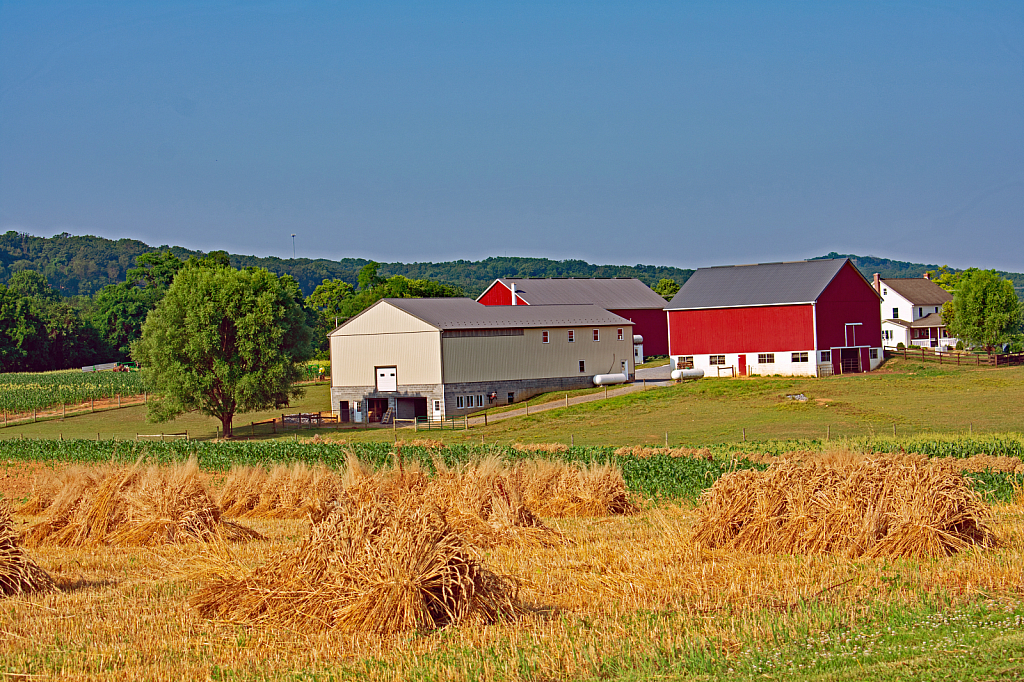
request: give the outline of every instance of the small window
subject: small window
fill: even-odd
[[[679,369],[694,369],[694,360],[693,356],[680,356],[677,361],[676,368]]]
[[[831,362],[831,355],[830,351],[822,351],[821,354],[821,361],[824,362]]]
[[[774,364],[775,360],[774,353],[763,353],[758,355],[758,364]]]
[[[569,343],[573,343],[575,339],[574,334],[574,330],[568,330],[567,337],[567,339]]]
[[[888,293],[887,288],[884,288],[883,286],[883,295],[887,295]]]
[[[878,350],[875,348],[870,348],[869,353],[870,359],[874,360],[878,358]]]
[[[923,315],[923,308],[920,308],[919,306],[918,317],[922,317]]]
[[[476,398],[476,406],[481,408],[484,404],[484,397],[482,394],[478,394]]]
[[[621,341],[624,337],[623,329],[618,327],[617,332],[617,340]]]
[[[939,308],[937,305],[934,310],[935,313],[937,313],[939,312]]]
[[[594,329],[593,332],[593,341],[596,341],[594,342],[600,341],[600,330],[598,329]]]
[[[725,366],[725,355],[709,355],[709,365],[720,365]]]
[[[627,371],[626,362],[624,359],[621,363],[622,372],[624,375]]]
[[[511,405],[512,404],[514,403],[514,392],[508,392],[507,395],[507,403]]]
[[[440,412],[441,407],[440,406],[440,400],[435,400],[433,401],[434,411],[436,412]]]
[[[466,395],[466,407],[468,408],[472,408],[474,403],[474,396],[470,395]]]
[[[898,319],[899,317],[899,313],[898,308],[893,308],[892,311],[892,319]]]
[[[456,399],[456,407],[460,409],[464,407],[464,400],[463,396],[457,396]]]
[[[793,352],[792,355],[792,362],[797,363],[808,362],[808,352]]]
[[[580,359],[579,364],[579,372],[581,373],[585,373],[585,361]]]
[[[542,343],[549,343],[549,332],[545,330],[543,331],[542,332],[541,337]]]

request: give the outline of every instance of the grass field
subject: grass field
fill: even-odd
[[[552,442],[600,445],[660,444],[667,438],[671,444],[697,445],[751,441],[867,437],[893,434],[894,425],[898,436],[917,434],[1015,432],[1024,431],[1024,401],[1019,400],[1024,383],[1024,368],[968,368],[890,359],[881,370],[868,374],[809,379],[775,377],[702,380],[505,420],[467,431],[432,431],[429,436],[451,442]],[[187,415],[167,424],[150,424],[145,421],[144,406],[0,429],[0,437],[64,438],[134,438],[136,433],[189,432],[193,437],[213,438],[218,421],[197,415]],[[329,409],[329,387],[323,384],[309,386],[304,397],[286,411],[317,411]],[[352,442],[395,439],[391,429],[341,429],[344,438]],[[270,411],[236,416],[236,434],[245,435],[245,425],[281,414]],[[789,399],[787,395],[807,395],[805,403]],[[398,430],[399,437],[412,438],[412,429]],[[277,437],[294,438],[294,431]],[[302,431],[299,436],[310,436],[314,431]]]

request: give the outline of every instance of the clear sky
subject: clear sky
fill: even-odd
[[[49,236],[64,231],[247,254],[291,256],[293,232],[298,256],[415,261],[510,255],[584,259],[596,263],[696,266],[799,259],[835,251],[932,263],[1024,271],[1024,2],[819,2],[685,2],[301,2],[64,2],[0,0],[0,229]]]

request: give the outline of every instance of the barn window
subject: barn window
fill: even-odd
[[[792,362],[798,363],[801,362],[808,362],[808,352],[793,352],[792,355]]]
[[[869,349],[869,353],[870,359],[874,360],[878,358],[878,350],[875,348]]]
[[[725,365],[725,355],[709,355],[709,365]]]
[[[758,364],[774,364],[775,360],[774,353],[763,353],[758,355]]]
[[[593,332],[593,341],[598,342],[596,341],[600,341],[600,333],[599,329],[594,329]]]
[[[474,396],[472,395],[467,395],[466,398],[466,407],[468,408],[472,408],[473,406],[474,400]]]
[[[476,396],[476,406],[478,407],[482,407],[484,403],[483,400],[483,396],[484,395],[480,394]]]
[[[585,361],[580,359],[579,364],[579,372],[581,373],[585,373]]]
[[[568,330],[567,337],[569,343],[573,343],[575,339],[574,336],[574,330]]]
[[[549,343],[549,332],[545,330],[546,331],[542,331],[542,343]]]
[[[831,355],[830,351],[822,351],[821,354],[821,361],[824,362],[831,362]]]
[[[676,369],[694,369],[694,360],[693,356],[680,356],[677,361]]]
[[[456,407],[460,409],[464,407],[464,400],[463,396],[457,396],[456,399]]]
[[[622,328],[618,328],[617,331],[617,340],[623,340],[624,336]]]

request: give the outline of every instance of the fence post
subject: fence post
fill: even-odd
[[[118,402],[118,408],[121,408],[121,394],[119,393],[117,394]]]
[[[489,425],[488,424],[488,422],[487,411],[484,411],[484,418],[485,426]]]
[[[565,395],[565,407],[567,408],[569,405],[569,397],[567,393]]]

